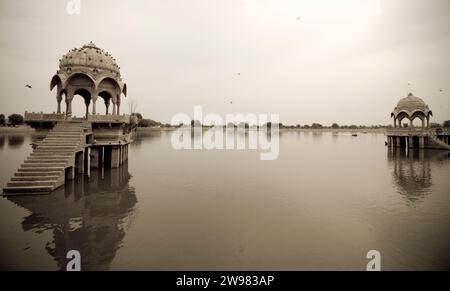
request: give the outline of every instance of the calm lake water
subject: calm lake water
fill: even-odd
[[[373,249],[381,251],[381,266],[383,270],[437,270],[450,269],[450,157],[447,152],[437,151],[391,152],[384,146],[385,136],[381,134],[361,134],[355,138],[348,134],[283,132],[280,138],[280,157],[273,161],[260,161],[258,150],[210,151],[206,150],[176,151],[171,146],[171,132],[148,132],[139,134],[130,148],[128,164],[119,169],[93,172],[90,178],[80,176],[48,196],[0,197],[0,268],[12,270],[56,270],[64,268],[66,252],[75,248],[81,252],[82,270],[366,270],[366,253]],[[0,135],[0,187],[4,186],[31,151],[30,142],[37,136],[29,135]]]

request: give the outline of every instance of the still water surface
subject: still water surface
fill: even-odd
[[[362,134],[354,138],[349,134],[283,132],[280,138],[280,157],[273,161],[261,161],[256,150],[212,151],[203,150],[177,151],[172,149],[169,132],[140,132],[130,148],[128,164],[118,169],[93,172],[90,178],[79,176],[75,182],[70,182],[50,195],[42,196],[0,198],[0,268],[11,270],[56,270],[64,268],[66,252],[73,249],[81,251],[82,270],[366,270],[366,252],[375,248],[381,252],[382,270],[431,270],[450,269],[450,157],[447,152],[437,151],[391,152],[384,146],[385,136],[381,134]],[[0,135],[0,187],[4,186],[31,151],[30,143],[36,135]]]

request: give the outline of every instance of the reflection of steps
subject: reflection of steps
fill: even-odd
[[[37,146],[21,166],[3,190],[5,195],[24,194],[46,194],[52,191],[65,183],[65,169],[69,167],[73,167],[76,153],[84,143],[84,130],[83,123],[64,122],[57,124]]]
[[[450,145],[449,145],[442,141],[437,138],[436,136],[430,135],[429,146],[430,144],[433,148],[444,149],[450,150]]]

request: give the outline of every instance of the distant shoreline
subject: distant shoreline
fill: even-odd
[[[351,128],[345,129],[343,128],[341,129],[324,128],[320,129],[301,129],[303,128],[298,129],[284,128],[280,130],[283,131],[289,131],[310,132],[341,132],[362,133],[386,133],[386,128],[365,128],[349,129]]]
[[[368,128],[346,129],[318,128],[314,129],[310,128],[309,129],[303,128],[281,128],[280,131],[283,132],[334,132],[339,133],[339,132],[362,133],[386,133],[386,128]],[[37,133],[39,132],[30,127],[22,126],[17,127],[0,127],[0,134],[8,134],[31,133]],[[177,129],[176,127],[139,127],[135,130],[138,132],[144,132],[173,131]],[[202,130],[207,130],[211,128],[206,127]],[[256,130],[256,128],[250,128],[250,130]]]
[[[336,132],[365,133],[386,133],[386,128],[369,128],[345,129],[319,128],[314,129],[298,128],[281,128],[280,131],[283,132]],[[138,127],[137,132],[161,131],[172,131],[178,129],[175,127],[168,127],[164,128],[156,127]],[[207,130],[211,128],[206,127],[202,130]],[[250,130],[258,130],[255,128],[250,128]]]
[[[21,126],[15,127],[1,126],[0,129],[0,134],[5,134],[14,133],[12,134],[19,133],[34,133],[35,131],[36,130],[32,128],[27,126]]]

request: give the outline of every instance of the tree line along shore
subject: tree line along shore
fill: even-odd
[[[278,123],[278,128],[283,130],[302,131],[351,131],[384,132],[385,130],[394,127],[391,125],[348,125],[339,125],[337,122],[330,125],[323,125],[319,123],[289,125],[281,123]],[[145,118],[139,113],[133,113],[132,115],[136,116],[138,120],[138,131],[149,130],[168,130],[183,127],[198,127],[209,128],[214,127],[211,125],[203,125],[200,121],[192,120],[190,124],[181,124],[175,125],[159,122],[151,119]],[[24,118],[21,114],[11,114],[6,118],[4,114],[0,114],[0,133],[19,132],[24,132],[33,131],[33,129],[25,125]],[[234,124],[230,123],[225,126],[228,128],[239,127],[248,129],[253,128],[258,129],[260,126],[244,123]],[[446,120],[442,124],[438,123],[431,123],[430,127],[433,128],[450,127],[450,120]],[[269,122],[263,126],[269,128],[275,125]],[[408,127],[407,122],[402,126]]]
[[[339,125],[337,122],[330,125],[323,125],[320,123],[288,125],[279,122],[278,126],[280,129],[287,130],[317,131],[371,131],[384,132],[385,130],[394,127],[391,125],[369,125],[371,126],[363,125]],[[149,130],[166,129],[170,129],[184,127],[198,127],[209,128],[214,127],[211,125],[203,125],[200,121],[192,120],[190,124],[184,124],[174,125],[160,122],[145,118],[140,113],[134,113],[138,120],[138,129],[141,130],[151,129]],[[258,128],[261,126],[254,125],[250,125],[246,123],[232,124],[230,123],[224,126],[230,128],[234,127],[253,128]],[[429,127],[435,128],[446,127],[450,127],[450,119],[441,123],[431,123]],[[272,123],[269,122],[263,126],[270,128],[272,127]],[[410,125],[406,123],[402,126],[407,127]]]

